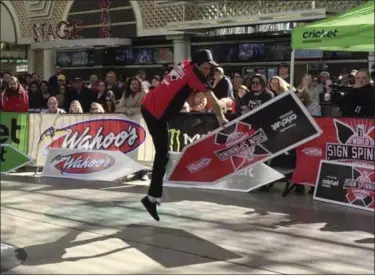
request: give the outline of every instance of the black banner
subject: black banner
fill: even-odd
[[[213,113],[181,113],[180,116],[173,120],[168,123],[169,127],[169,150],[172,152],[181,152],[184,147],[189,144],[199,139],[205,135],[219,127],[219,125],[215,116]]]
[[[373,166],[368,166],[342,163],[331,161],[322,161],[319,171],[314,197],[314,199],[368,210],[374,211],[375,174]]]

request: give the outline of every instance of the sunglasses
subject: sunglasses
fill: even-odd
[[[106,102],[111,102],[111,100],[109,99],[105,99]]]
[[[252,85],[260,85],[262,83],[258,82],[251,82]]]

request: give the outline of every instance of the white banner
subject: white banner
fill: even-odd
[[[285,178],[285,176],[272,168],[263,163],[257,165],[247,170],[240,173],[234,175],[230,178],[213,185],[209,185],[193,183],[171,183],[167,181],[173,169],[179,158],[181,153],[171,153],[169,161],[166,168],[166,174],[164,178],[164,186],[175,187],[206,189],[229,191],[243,192],[247,193],[261,187],[274,182],[281,179]]]
[[[42,176],[47,177],[66,178],[101,181],[114,181],[141,170],[145,169],[145,167],[131,159],[131,158],[119,151],[112,151],[104,150],[100,151],[96,150],[75,150],[50,148],[43,170]]]
[[[129,118],[122,114],[40,114],[30,114],[29,149],[29,155],[36,160],[36,166],[43,166],[50,148],[61,148],[87,150],[103,150],[120,151],[137,161],[141,162],[146,165],[150,165],[153,161],[154,155],[154,149],[151,136],[149,134],[145,123],[141,115],[136,115]]]

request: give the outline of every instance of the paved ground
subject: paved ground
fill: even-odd
[[[161,223],[154,222],[142,208],[139,200],[146,190],[145,186],[74,181],[2,176],[1,183],[1,241],[13,244],[26,249],[27,259],[23,264],[5,273],[12,274],[154,274],[163,273],[210,274],[239,273],[262,274],[282,273],[315,274],[374,274],[374,214],[366,212],[314,201],[308,196],[299,196],[292,194],[285,198],[280,197],[281,191],[276,187],[270,192],[255,192],[247,194],[176,188],[166,188],[165,200],[161,208]]]

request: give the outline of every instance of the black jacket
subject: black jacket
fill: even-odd
[[[91,111],[90,110],[91,105],[94,101],[94,94],[92,91],[85,87],[84,86],[80,92],[73,88],[70,90],[66,92],[66,100],[64,104],[64,108],[68,111],[71,103],[72,101],[77,100],[79,101],[82,107],[84,113]]]
[[[363,118],[368,117],[375,117],[375,88],[370,84],[363,87],[357,88],[353,88],[348,94],[344,96],[341,106],[342,116],[347,117],[359,117]]]
[[[253,92],[249,92],[244,95],[242,99],[244,103],[248,106],[250,110],[252,110],[270,100],[273,98],[273,93],[267,89],[265,89],[261,94],[257,95],[256,96]]]

